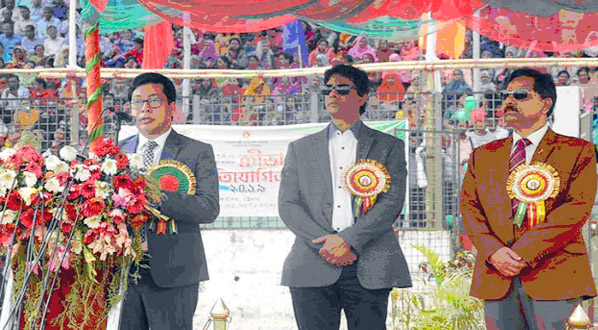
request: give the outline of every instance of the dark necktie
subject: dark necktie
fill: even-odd
[[[526,154],[525,147],[531,144],[531,141],[525,138],[523,138],[518,141],[514,152],[510,157],[509,162],[509,174],[520,165],[525,163],[526,158]],[[515,198],[511,199],[512,215],[514,216],[517,210],[519,200]]]

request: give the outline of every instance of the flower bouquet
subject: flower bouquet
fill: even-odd
[[[142,228],[147,220],[162,216],[151,204],[160,200],[160,186],[143,176],[143,158],[140,154],[126,155],[108,139],[88,158],[78,156],[74,148],[66,146],[61,149],[58,156],[52,155],[44,157],[30,146],[24,146],[17,150],[6,148],[0,151],[0,244],[7,269],[12,271],[14,282],[12,294],[11,322],[23,328],[90,329],[102,328],[109,310],[123,298],[122,293],[127,286],[130,266],[139,263],[143,256],[142,241]]]

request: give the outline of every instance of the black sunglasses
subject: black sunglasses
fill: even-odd
[[[339,95],[348,95],[351,91],[351,89],[356,88],[354,85],[342,84],[338,84],[340,85],[324,85],[320,90],[320,92],[324,95],[328,95],[332,92],[333,88]]]
[[[527,98],[529,94],[530,93],[526,90],[522,89],[518,89],[513,91],[502,90],[501,93],[502,100],[506,100],[511,94],[516,100],[522,100]]]

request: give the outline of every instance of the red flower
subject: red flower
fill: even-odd
[[[76,185],[74,185],[72,186],[71,187],[68,195],[68,199],[71,200],[75,200],[81,196],[81,190],[79,189],[77,189]]]
[[[93,151],[99,158],[103,158],[107,155],[114,156],[120,151],[120,147],[118,146],[113,145],[112,138],[110,138],[106,140],[100,140],[98,144],[96,146],[94,151]]]
[[[17,211],[21,208],[21,204],[25,205],[24,204],[19,194],[16,190],[14,190],[9,193],[7,203],[7,208],[14,211]]]
[[[98,238],[99,234],[99,232],[95,229],[90,229],[85,233],[84,240],[85,244],[89,244],[96,240]]]
[[[33,224],[34,218],[36,222],[36,226],[39,226],[52,220],[52,214],[45,210],[46,211],[38,210],[36,213],[33,208],[29,208],[21,213],[20,217],[20,221],[22,225],[29,229],[33,228]]]
[[[71,175],[67,172],[63,172],[58,174],[57,173],[56,177],[60,184],[64,186],[68,181],[71,177]]]
[[[124,188],[133,191],[135,187],[135,185],[128,175],[118,175],[113,178],[113,182],[114,190],[117,191],[121,188]]]
[[[135,185],[135,188],[131,190],[134,194],[143,194],[145,189],[146,185],[145,177],[141,176],[137,176],[133,181]]]
[[[15,170],[19,170],[21,166],[22,166],[24,161],[22,157],[17,153],[9,157],[6,162],[6,168]]]
[[[102,175],[101,169],[97,169],[99,170],[91,171],[90,174],[90,179],[89,177],[88,181],[94,182],[100,179]]]
[[[80,191],[80,195],[87,199],[91,198],[95,196],[95,192],[96,190],[94,182],[90,180],[87,181],[82,183],[77,186],[78,190]]]
[[[120,152],[115,155],[115,159],[117,163],[117,167],[122,170],[126,169],[129,163],[128,157],[123,153]]]
[[[128,204],[126,208],[129,213],[134,214],[142,212],[144,210],[146,203],[147,205],[147,200],[144,195],[138,194],[140,195],[136,195],[134,199]]]
[[[134,228],[138,228],[144,225],[148,219],[148,218],[146,215],[140,214],[136,216],[131,220],[131,224]]]
[[[7,224],[3,225],[0,225],[0,245],[2,245],[7,246],[11,241],[15,226],[14,224]]]
[[[30,162],[25,166],[24,171],[30,172],[34,174],[35,174],[38,179],[42,177],[43,173],[43,169],[42,165],[36,162]]]
[[[64,210],[64,212],[66,212],[68,218],[72,221],[76,221],[77,215],[77,210],[75,205],[73,204],[66,204]]]
[[[89,199],[84,202],[81,207],[81,214],[86,217],[90,217],[95,216],[99,214],[105,209],[106,205],[103,199],[96,197]]]
[[[88,159],[85,159],[83,163],[85,164],[83,165],[90,166],[94,166],[92,165],[100,166],[99,162],[94,159],[90,158],[86,158]]]
[[[161,189],[165,191],[174,192],[178,191],[179,187],[180,187],[180,183],[177,177],[172,175],[167,174],[167,175],[162,176],[159,180],[160,185]]]

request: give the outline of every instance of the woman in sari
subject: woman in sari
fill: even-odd
[[[352,56],[354,60],[358,63],[362,61],[367,53],[377,62],[376,50],[368,44],[368,40],[364,37],[360,36],[356,40],[354,44],[349,51],[348,54]]]
[[[253,125],[257,124],[258,118],[266,113],[267,101],[267,96],[271,96],[271,91],[265,80],[261,77],[258,76],[253,78],[250,82],[248,87],[244,94],[244,96],[240,108],[235,109],[232,120],[240,125]]]
[[[458,100],[464,95],[472,91],[470,87],[465,80],[463,71],[459,69],[455,69],[452,74],[452,78],[446,85],[443,90],[443,109],[445,116],[450,115],[456,111],[458,104]]]
[[[382,83],[380,85],[377,89],[377,93],[380,101],[388,105],[392,105],[396,106],[399,102],[403,100],[405,96],[405,89],[403,85],[400,80],[399,75],[397,71],[388,71],[383,73]]]

